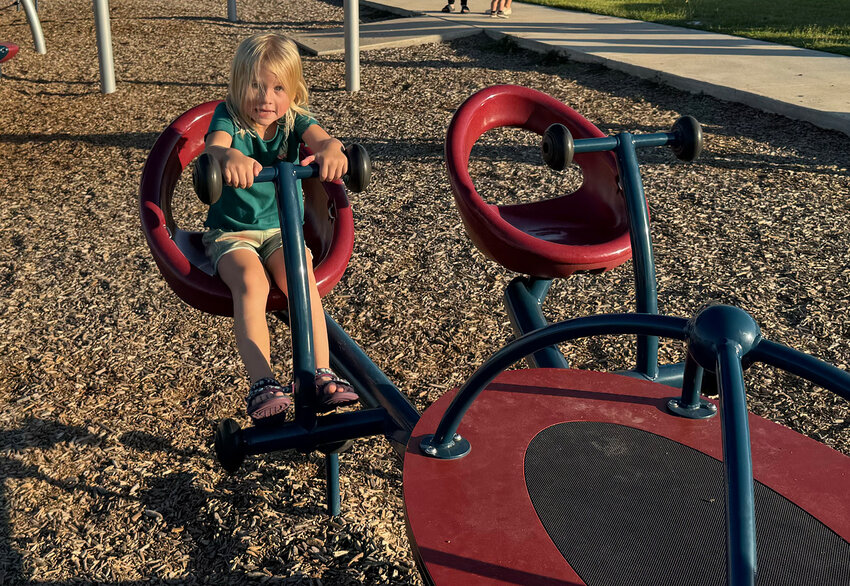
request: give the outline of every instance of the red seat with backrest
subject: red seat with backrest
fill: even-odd
[[[143,169],[140,190],[140,209],[143,232],[159,269],[168,283],[181,299],[199,310],[218,315],[232,316],[232,299],[229,289],[217,275],[213,275],[201,241],[202,232],[181,230],[172,217],[171,205],[175,187],[182,172],[204,149],[204,141],[214,109],[221,102],[213,101],[196,106],[175,119],[158,138],[151,151]],[[342,182],[323,183],[316,179],[302,181],[305,203],[304,238],[313,255],[314,269],[320,295],[327,294],[343,275],[352,253],[354,234],[352,213]],[[273,286],[267,304],[267,311],[287,310],[285,294]]]
[[[10,60],[18,53],[19,47],[13,43],[5,42],[0,42],[0,63]]]
[[[488,130],[501,127],[519,127],[542,135],[551,124],[560,123],[567,127],[575,139],[605,137],[601,131],[572,109],[542,92],[518,86],[500,85],[483,89],[466,100],[455,113],[447,133],[445,152],[449,176],[456,203],[470,238],[485,255],[513,271],[543,278],[565,277],[577,271],[601,272],[618,266],[631,257],[628,222],[625,201],[619,184],[616,160],[611,152],[576,154],[574,160],[583,172],[583,184],[574,193],[535,202],[511,205],[492,205],[483,200],[476,190],[468,171],[471,150],[478,138]]]

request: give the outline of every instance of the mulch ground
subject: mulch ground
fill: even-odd
[[[211,453],[214,425],[227,416],[248,425],[244,411],[245,375],[235,350],[229,320],[200,313],[179,301],[159,276],[140,229],[137,198],[140,170],[157,135],[173,118],[197,103],[223,97],[229,60],[238,41],[255,31],[338,27],[344,17],[340,0],[239,0],[240,24],[226,21],[226,3],[195,0],[114,0],[110,3],[118,92],[100,94],[91,1],[41,0],[40,7],[48,54],[35,55],[23,11],[0,7],[0,36],[23,47],[0,77],[0,475],[0,584],[217,584],[420,584],[404,532],[400,466],[383,439],[363,439],[342,457],[343,515],[329,520],[323,509],[323,459],[315,454],[282,453],[250,458],[237,476],[224,473]],[[475,90],[497,83],[514,83],[545,91],[573,107],[606,132],[667,130],[679,115],[692,114],[705,125],[706,149],[699,161],[685,165],[661,148],[640,153],[652,220],[661,311],[687,317],[709,300],[738,304],[755,316],[766,336],[847,368],[850,363],[850,185],[848,136],[703,96],[688,94],[601,68],[528,52],[482,36],[449,43],[364,53],[361,93],[345,93],[343,57],[304,58],[314,114],[333,135],[366,145],[374,162],[373,185],[364,193],[351,195],[357,232],[353,258],[343,280],[325,300],[325,307],[421,410],[465,378],[512,335],[500,296],[513,275],[482,256],[467,239],[452,200],[443,161],[443,139],[454,109]],[[537,138],[525,132],[504,130],[486,134],[473,152],[472,176],[490,202],[528,201],[562,193],[581,180],[574,172],[556,174],[541,166]],[[751,410],[849,454],[848,403],[768,368],[754,367],[747,374]],[[631,262],[605,274],[579,276],[554,284],[545,308],[551,320],[633,309]],[[610,338],[564,347],[575,366],[613,370],[633,365],[633,339]],[[204,213],[183,178],[177,222],[200,227]],[[281,378],[289,376],[288,328],[273,321],[274,359]],[[680,345],[663,344],[664,360],[681,360]]]

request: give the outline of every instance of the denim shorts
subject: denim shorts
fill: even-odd
[[[251,230],[232,232],[216,229],[209,230],[203,234],[202,239],[206,254],[212,263],[216,272],[219,260],[226,254],[236,249],[246,249],[254,251],[264,264],[272,253],[282,246],[282,241],[280,228],[265,230]]]

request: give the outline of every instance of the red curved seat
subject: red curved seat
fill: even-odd
[[[449,176],[456,203],[470,239],[485,255],[513,271],[544,278],[566,277],[577,271],[601,272],[618,266],[631,257],[627,213],[622,191],[619,186],[616,159],[611,152],[576,154],[574,160],[581,168],[584,179],[580,188],[573,193],[546,200],[512,205],[495,205],[486,203],[477,192],[468,171],[470,153],[475,142],[486,131],[500,127],[519,127],[541,135],[553,123],[565,124],[575,139],[605,137],[600,130],[572,109],[544,93],[520,86],[499,85],[480,90],[465,101],[456,112],[447,131],[445,151]]]
[[[0,63],[10,60],[18,53],[19,47],[13,43],[7,42],[0,42]]]
[[[159,269],[168,283],[181,299],[199,310],[218,315],[232,316],[232,298],[228,288],[218,276],[210,274],[211,266],[204,252],[200,232],[181,230],[174,221],[170,207],[175,187],[183,169],[204,150],[204,140],[213,112],[219,101],[211,101],[192,108],[174,120],[157,139],[147,159],[142,173],[140,189],[140,211],[143,232]],[[342,183],[324,183],[311,179],[302,181],[305,212],[304,237],[314,256],[314,270],[320,295],[326,295],[341,278],[349,261],[353,248],[354,233],[352,212]],[[267,304],[267,311],[287,310],[285,294],[273,286]]]

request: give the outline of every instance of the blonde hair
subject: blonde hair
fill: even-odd
[[[283,86],[291,101],[290,106],[284,117],[278,120],[278,125],[282,125],[286,136],[293,129],[296,113],[307,115],[308,91],[303,75],[302,64],[298,49],[294,42],[280,35],[273,33],[260,33],[252,36],[242,41],[237,48],[232,64],[226,99],[226,106],[231,117],[236,121],[240,135],[246,132],[255,135],[251,118],[243,110],[244,99],[252,83],[259,78],[260,71],[265,68],[275,75]]]

